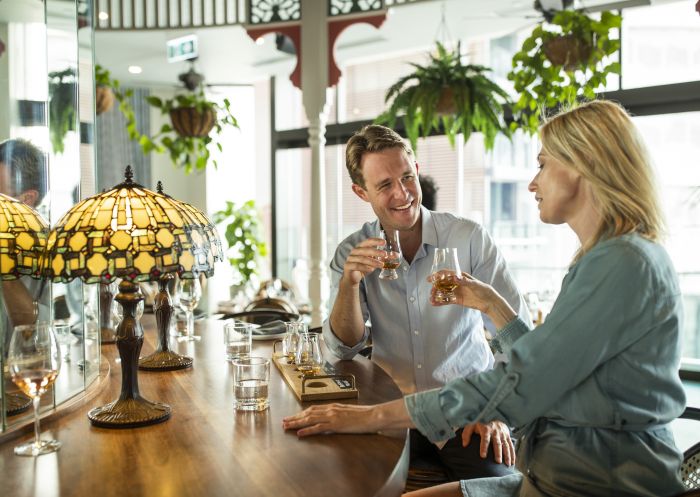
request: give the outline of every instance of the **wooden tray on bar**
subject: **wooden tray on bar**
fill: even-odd
[[[354,375],[348,374],[338,374],[333,366],[326,362],[323,375],[303,375],[297,370],[295,365],[287,363],[287,358],[273,348],[272,360],[298,399],[303,402],[309,401],[357,398],[358,392]]]

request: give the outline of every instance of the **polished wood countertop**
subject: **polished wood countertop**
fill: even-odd
[[[311,404],[298,401],[275,367],[271,364],[270,409],[259,413],[234,411],[231,365],[224,359],[223,322],[208,318],[195,324],[202,341],[177,344],[179,352],[195,357],[192,369],[167,372],[139,372],[140,393],[148,400],[168,403],[172,408],[172,418],[163,423],[140,428],[118,430],[97,428],[90,425],[87,414],[90,409],[116,399],[121,385],[121,370],[115,345],[103,345],[102,360],[110,365],[92,388],[103,387],[98,393],[84,400],[77,399],[71,412],[42,419],[42,436],[56,438],[64,444],[59,452],[34,458],[14,456],[12,447],[34,437],[28,429],[23,436],[5,440],[0,446],[0,485],[3,495],[15,497],[139,496],[156,497],[192,496],[203,497],[232,496],[309,497],[396,496],[401,494],[408,465],[408,444],[406,431],[384,435],[328,435],[299,440],[294,433],[282,430],[281,419]],[[334,361],[327,358],[340,372],[355,374],[360,398],[341,402],[372,404],[398,398],[402,395],[388,375],[370,361],[359,357],[352,361]],[[146,331],[142,356],[149,354],[156,344],[154,316],[145,315],[142,322]],[[253,355],[271,357],[272,341],[253,341]]]

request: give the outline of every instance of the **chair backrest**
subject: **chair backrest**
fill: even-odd
[[[283,299],[275,298],[259,298],[252,301],[245,307],[244,311],[263,310],[276,310],[294,314],[300,314],[296,306],[290,302]]]
[[[681,479],[688,490],[700,490],[700,442],[698,442],[684,452],[684,458],[681,467]],[[680,418],[700,421],[700,409],[688,406]]]
[[[263,325],[276,320],[288,322],[294,321],[298,321],[300,318],[299,314],[270,309],[258,310],[246,311],[238,313],[226,314],[221,317],[222,320],[233,319],[259,325]]]

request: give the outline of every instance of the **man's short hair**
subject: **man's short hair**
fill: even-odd
[[[44,153],[37,147],[27,140],[21,139],[11,139],[0,143],[0,162],[4,163],[8,170],[10,180],[14,186],[14,194],[17,195],[29,190],[34,190],[38,192],[38,197],[37,202],[41,201],[46,193],[47,189],[46,159]]]
[[[399,148],[406,152],[409,158],[413,156],[413,152],[409,145],[402,139],[400,135],[388,127],[373,124],[365,126],[353,135],[346,144],[346,166],[352,182],[365,189],[365,185],[361,164],[362,158],[365,153],[378,152],[386,149]]]

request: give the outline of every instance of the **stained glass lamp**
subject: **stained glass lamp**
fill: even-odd
[[[139,368],[144,370],[157,371],[175,370],[190,367],[193,361],[190,357],[182,356],[170,350],[168,338],[171,321],[174,309],[168,287],[175,276],[171,273],[165,273],[158,280],[159,292],[155,295],[153,306],[157,324],[159,341],[156,351],[150,355],[139,359]],[[223,254],[215,227],[202,212],[189,204],[174,199],[163,192],[162,184],[159,180],[157,187],[158,201],[177,213],[184,221],[184,229],[187,236],[181,242],[193,253],[211,252],[214,260],[223,260]],[[195,275],[181,274],[180,278],[191,278]],[[202,246],[203,242],[208,244],[208,248]]]
[[[131,168],[127,167],[125,181],[112,189],[83,200],[66,213],[50,233],[47,243],[47,256],[42,268],[48,278],[58,282],[66,282],[78,277],[89,283],[109,283],[118,278],[122,279],[116,299],[123,307],[123,317],[116,329],[116,343],[121,360],[122,374],[121,394],[117,400],[91,410],[87,415],[93,425],[108,428],[128,428],[149,425],[165,421],[171,416],[170,405],[147,400],[140,395],[138,385],[138,360],[143,341],[143,330],[136,316],[137,305],[144,299],[137,283],[148,281],[158,281],[166,274],[178,274],[183,278],[195,278],[202,274],[213,275],[215,259],[221,257],[220,241],[215,230],[193,229],[179,209],[163,195],[149,190],[134,182]]]
[[[47,222],[33,209],[20,201],[0,193],[0,281],[16,280],[23,276],[30,276],[36,278],[41,278],[41,257],[46,246],[49,229]],[[32,399],[20,393],[8,393],[6,397],[5,407],[8,415],[16,414],[28,408]],[[5,332],[10,333],[12,329]]]

